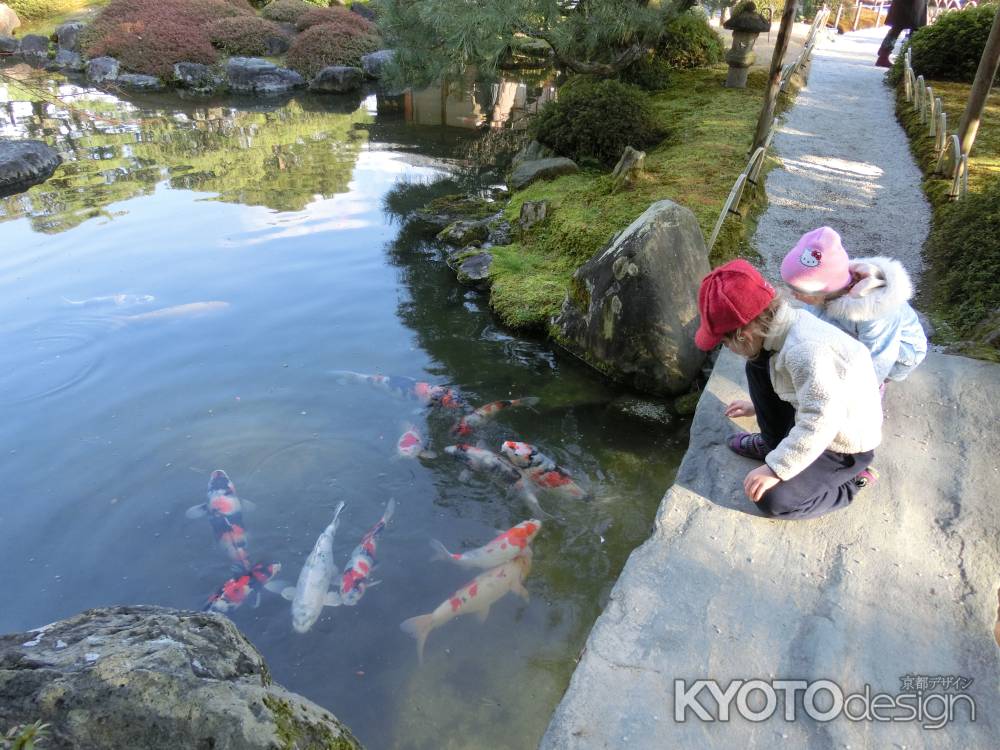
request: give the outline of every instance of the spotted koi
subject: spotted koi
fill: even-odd
[[[358,546],[354,549],[342,575],[337,593],[339,597],[339,604],[346,606],[356,605],[367,589],[378,583],[368,580],[374,567],[377,542],[395,512],[395,499],[390,499],[381,518],[362,538]]]
[[[523,398],[495,401],[478,408],[470,414],[463,417],[452,427],[452,433],[460,437],[468,437],[473,431],[484,423],[496,417],[501,412],[509,408],[532,407],[538,404],[540,399],[536,397],[523,397]]]
[[[240,607],[251,595],[255,596],[254,607],[258,606],[260,599],[260,591],[264,589],[273,590],[270,585],[281,568],[280,563],[259,563],[252,566],[245,572],[229,579],[218,588],[208,599],[204,607],[204,611],[213,611],[223,613],[228,613]]]
[[[213,532],[216,542],[234,564],[244,571],[250,570],[251,565],[247,547],[247,537],[243,517],[243,510],[252,508],[252,504],[238,497],[233,484],[224,470],[214,470],[209,479],[206,502],[193,506],[186,511],[186,517],[193,519],[207,516]]]
[[[431,540],[431,545],[435,552],[433,560],[446,560],[462,567],[486,569],[508,562],[524,552],[528,548],[542,527],[542,521],[531,519],[520,523],[496,537],[484,546],[460,554],[452,553],[438,540]]]

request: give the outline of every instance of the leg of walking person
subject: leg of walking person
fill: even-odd
[[[814,518],[849,505],[860,488],[855,479],[873,461],[874,451],[855,454],[842,454],[827,450],[807,468],[787,481],[783,481],[764,494],[758,506],[765,515],[784,520],[798,520]]]
[[[895,46],[897,40],[902,30],[895,27],[890,27],[879,48],[876,65],[880,67],[891,67],[891,62],[889,56],[892,52]]]

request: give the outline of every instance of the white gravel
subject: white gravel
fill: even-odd
[[[803,233],[824,224],[839,231],[850,256],[884,255],[899,259],[917,282],[922,268],[921,249],[929,230],[930,208],[921,190],[921,174],[910,153],[907,137],[894,116],[894,92],[882,82],[885,70],[874,66],[877,50],[885,31],[884,27],[843,35],[820,34],[807,86],[799,93],[791,110],[785,114],[773,141],[772,152],[784,163],[770,172],[765,183],[770,204],[759,223],[753,242],[764,258],[765,272],[776,279],[781,261]]]

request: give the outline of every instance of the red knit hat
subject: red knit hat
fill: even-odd
[[[713,270],[702,280],[698,296],[698,304],[701,317],[701,323],[695,335],[695,343],[702,350],[709,351],[719,344],[723,336],[745,325],[765,310],[775,296],[775,290],[746,260],[738,259],[725,264]]]

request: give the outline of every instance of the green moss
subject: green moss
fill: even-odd
[[[296,715],[291,703],[269,694],[263,700],[264,705],[270,710],[275,722],[281,750],[361,750],[361,745],[344,726],[340,725],[340,735],[335,734],[328,726],[310,722]]]
[[[643,175],[631,190],[614,192],[610,174],[588,170],[532,185],[514,194],[506,210],[506,218],[515,224],[524,201],[549,200],[549,217],[510,245],[490,249],[493,254],[491,305],[505,324],[518,329],[546,330],[549,318],[558,312],[569,289],[572,273],[655,202],[668,197],[693,211],[707,239],[738,174],[744,168],[766,81],[766,70],[752,70],[745,90],[722,88],[727,68],[720,66],[709,69],[674,72],[666,91],[648,95],[655,119],[680,136],[647,152]],[[756,254],[749,243],[753,222],[727,219],[710,259],[713,264]],[[751,220],[766,204],[762,189],[744,199],[744,208]],[[585,299],[577,288],[572,297],[579,304]]]

